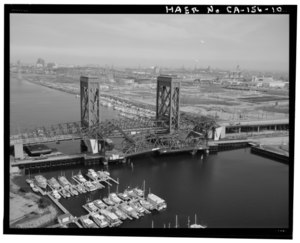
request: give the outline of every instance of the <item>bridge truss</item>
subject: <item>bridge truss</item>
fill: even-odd
[[[10,145],[19,144],[28,145],[33,144],[71,140],[80,139],[84,140],[91,139],[96,139],[100,141],[107,139],[120,138],[121,142],[115,145],[116,150],[126,156],[132,156],[157,150],[162,153],[177,151],[194,151],[206,146],[207,129],[211,129],[215,123],[211,121],[209,122],[205,120],[198,122],[190,119],[182,119],[181,123],[185,122],[189,123],[176,133],[170,134],[168,132],[169,127],[162,121],[158,121],[150,119],[136,119],[124,118],[104,121],[90,127],[82,126],[81,122],[73,122],[54,125],[47,127],[41,127],[25,131],[20,134],[11,136],[10,141]],[[189,136],[193,131],[197,132],[198,136]]]

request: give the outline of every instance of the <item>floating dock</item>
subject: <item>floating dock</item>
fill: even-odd
[[[52,201],[60,210],[66,214],[70,214],[71,215],[70,213],[60,202],[50,195],[50,193],[47,194],[48,196]],[[77,221],[77,220],[73,222],[80,228],[82,228],[82,227]]]

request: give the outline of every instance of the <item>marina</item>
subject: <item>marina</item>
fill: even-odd
[[[132,220],[133,218],[137,219],[151,213],[151,210],[156,209],[158,212],[167,207],[165,201],[152,193],[145,197],[145,191],[136,187],[131,189],[125,189],[123,193],[112,192],[111,194],[108,185],[108,196],[91,201],[88,198],[88,202],[81,207],[89,214],[74,217],[59,201],[61,198],[65,199],[80,195],[76,189],[78,186],[84,186],[90,189],[86,190],[90,192],[94,191],[91,186],[97,183],[101,185],[98,181],[105,182],[109,180],[113,181],[117,186],[117,192],[118,190],[119,181],[112,178],[109,172],[105,171],[98,171],[97,173],[92,169],[88,169],[88,173],[86,175],[91,181],[87,180],[80,172],[76,175],[72,176],[73,180],[78,183],[77,186],[72,184],[65,176],[58,176],[58,181],[54,176],[47,180],[43,175],[36,175],[34,180],[26,179],[26,181],[31,187],[34,192],[39,192],[44,196],[48,196],[55,205],[65,214],[72,216],[72,223],[75,223],[78,227],[93,228],[118,227],[127,219]],[[61,224],[60,227],[68,227],[66,224]],[[101,189],[105,186],[101,186],[96,189]],[[53,225],[53,227],[59,227],[58,225]]]

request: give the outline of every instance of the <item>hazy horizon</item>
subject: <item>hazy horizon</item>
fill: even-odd
[[[96,14],[10,14],[10,53],[11,61],[21,60],[22,62],[33,63],[40,57],[50,62],[78,65],[92,64],[122,66],[152,66],[156,65],[174,67],[208,67],[226,69],[233,69],[238,65],[243,69],[251,70],[288,71],[289,65],[289,15],[168,15]]]

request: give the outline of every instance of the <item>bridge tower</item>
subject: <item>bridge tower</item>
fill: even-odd
[[[174,131],[178,130],[179,126],[180,114],[179,107],[180,109],[180,86],[181,84],[179,80],[170,76],[159,76],[157,79],[157,86],[156,109],[156,120],[164,120],[168,127],[169,133],[173,133]]]
[[[82,127],[86,127],[87,128],[99,123],[100,121],[100,83],[98,78],[96,77],[81,76],[80,79],[80,101],[81,119]]]
[[[80,100],[81,122],[81,126],[84,128],[88,128],[95,125],[100,123],[100,83],[98,77],[82,76],[80,78]],[[94,153],[98,153],[101,146],[98,141],[93,139],[87,140],[81,140],[81,148],[82,152],[87,151]]]

